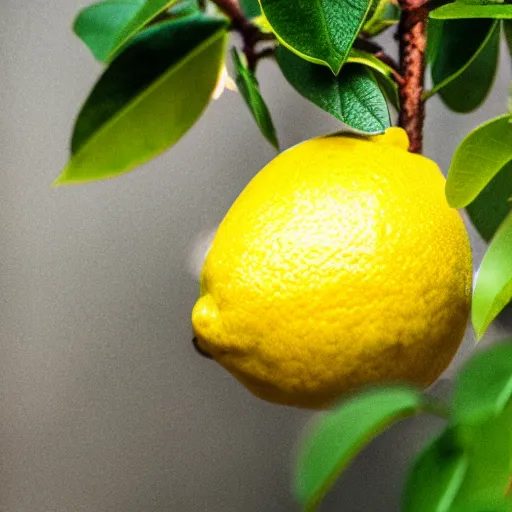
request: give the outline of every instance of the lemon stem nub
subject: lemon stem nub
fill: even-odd
[[[208,359],[213,359],[213,357],[201,347],[198,341],[197,337],[194,336],[192,340],[192,343],[196,351],[202,356]]]

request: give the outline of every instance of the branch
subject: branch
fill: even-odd
[[[239,4],[238,0],[212,0],[230,19],[234,30],[238,32],[242,38],[243,44],[243,51],[247,59],[248,66],[251,71],[255,70],[258,60],[263,57],[268,56],[268,52],[264,50],[260,52],[256,52],[256,46],[259,42],[266,41],[272,41],[275,39],[273,35],[264,33],[245,16]]]
[[[404,81],[399,85],[400,99],[400,108],[399,125],[406,130],[410,141],[410,152],[422,153],[423,126],[425,113],[422,97],[425,70],[426,32],[426,24],[428,12],[425,0],[400,0],[400,6],[402,10],[398,32],[400,60],[400,70]]]

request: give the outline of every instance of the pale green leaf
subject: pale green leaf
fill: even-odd
[[[398,23],[400,16],[400,9],[395,2],[388,0],[378,0],[375,10],[368,18],[363,27],[363,32],[369,36],[374,37],[390,27]]]
[[[512,19],[512,4],[497,3],[479,4],[467,3],[463,1],[455,1],[455,2],[444,5],[430,12],[430,17],[436,19],[468,19],[472,18],[485,19]]]
[[[496,233],[489,246],[478,271],[472,301],[472,323],[479,339],[481,338],[490,324],[512,298],[512,214],[509,214]]]
[[[89,48],[97,59],[104,62],[109,61],[122,46],[148,23],[166,9],[173,5],[178,0],[106,0],[87,7],[80,12],[74,23],[74,31]]]
[[[364,446],[388,427],[399,420],[417,413],[422,409],[423,401],[421,394],[414,389],[395,387],[375,389],[354,397],[322,416],[309,431],[301,444],[296,470],[295,491],[300,503],[309,509],[319,503],[337,477]]]
[[[314,63],[329,66],[333,73],[337,75],[348,56],[353,43],[363,24],[372,4],[372,0],[296,0],[292,2],[288,0],[260,0],[261,8],[274,32],[282,44],[302,58]]]
[[[232,53],[236,71],[237,72],[236,81],[238,88],[257,124],[261,132],[268,141],[277,149],[279,149],[276,133],[269,111],[260,93],[258,81],[254,75],[242,62],[236,50],[237,49],[233,49]]]
[[[334,76],[328,69],[303,60],[281,46],[277,51],[277,61],[285,77],[294,88],[303,96],[344,123],[358,131],[370,134],[383,133],[390,125],[390,119],[386,101],[378,85],[365,68],[359,64],[347,64],[338,76]]]
[[[451,207],[460,208],[464,207],[474,200],[477,196],[491,180],[512,158],[512,115],[508,114],[484,123],[470,133],[456,149],[448,174],[446,186],[446,196]]]
[[[226,21],[199,16],[184,17],[178,21],[162,23],[142,32],[131,45],[115,59],[97,83],[82,109],[76,123],[72,141],[72,157],[67,167],[57,179],[55,184],[68,184],[109,178],[132,169],[152,158],[177,142],[199,117],[208,104],[222,65],[226,38]]]

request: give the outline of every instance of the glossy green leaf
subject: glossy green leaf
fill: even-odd
[[[501,224],[510,212],[512,208],[512,162],[509,162],[497,173],[479,194],[466,208],[468,214],[474,226],[485,240],[488,241],[492,238]]]
[[[252,18],[259,16],[261,13],[260,5],[258,0],[240,0],[240,4],[244,12],[247,17]]]
[[[132,37],[154,18],[178,0],[106,0],[87,7],[80,12],[74,23],[74,31],[91,50],[96,59],[104,62],[109,61],[118,50]]]
[[[495,19],[512,19],[512,5],[499,3],[480,4],[476,3],[467,3],[463,1],[455,1],[455,2],[444,5],[430,12],[430,17],[436,19]]]
[[[177,142],[199,117],[208,104],[222,65],[227,32],[225,20],[194,16],[171,22],[161,23],[141,33],[131,45],[115,59],[97,83],[78,116],[72,140],[72,157],[67,167],[57,179],[55,184],[68,184],[110,178],[142,164]]]
[[[186,16],[196,15],[202,13],[199,5],[198,0],[178,0],[178,3],[174,4],[172,8],[168,10],[169,15],[173,17]]]
[[[279,149],[276,133],[269,111],[260,93],[258,81],[254,75],[242,62],[236,50],[237,49],[233,49],[232,53],[237,75],[236,82],[240,93],[244,99],[261,132],[268,141],[277,149]]]
[[[407,478],[403,499],[403,512],[450,512],[452,504],[462,484],[468,468],[468,457],[459,445],[452,429],[447,429],[418,456]]]
[[[508,114],[484,123],[471,132],[461,143],[456,150],[449,169],[446,186],[446,196],[450,205],[456,208],[464,207],[474,200],[477,196],[491,180],[512,158],[512,115]]]
[[[390,103],[397,109],[399,109],[399,97],[397,84],[393,78],[393,69],[370,53],[360,50],[352,49],[347,60],[347,64],[361,64],[375,71],[373,75]]]
[[[477,353],[467,362],[459,373],[455,384],[452,402],[452,421],[456,424],[473,424],[502,413],[512,396],[512,340],[508,340],[484,351]]]
[[[283,45],[304,59],[314,63],[329,66],[333,73],[337,75],[348,56],[353,43],[363,24],[372,4],[372,0],[296,0],[292,2],[288,0],[260,0],[260,4],[265,15],[274,32]]]
[[[427,61],[430,65],[436,60],[439,50],[443,33],[443,22],[438,20],[433,19],[429,19],[427,26]]]
[[[497,498],[495,499],[481,500],[481,503],[465,503],[461,505],[452,505],[449,512],[510,512],[511,508],[510,501],[503,498]]]
[[[294,88],[303,96],[344,123],[358,131],[371,134],[384,132],[390,125],[389,113],[384,95],[375,81],[365,68],[359,64],[347,64],[338,76],[334,76],[328,69],[303,60],[281,46],[277,49],[277,61],[285,77]]]
[[[509,214],[494,236],[483,259],[477,274],[472,303],[472,322],[478,338],[481,338],[490,324],[512,298],[512,214]]]
[[[432,71],[433,89],[424,94],[424,100],[438,92],[446,105],[452,110],[459,112],[470,112],[479,106],[485,99],[493,83],[497,67],[499,48],[499,22],[488,20],[470,20],[449,20],[443,22],[442,29],[437,56],[432,65]],[[472,34],[471,38],[466,37],[468,33]]]
[[[390,27],[398,23],[400,16],[400,9],[397,4],[389,0],[378,0],[375,10],[365,23],[363,27],[363,32],[369,36],[374,37]]]
[[[468,466],[463,481],[453,502],[453,509],[466,510],[473,505],[485,506],[486,503],[502,503],[507,493],[512,472],[512,404],[508,403],[499,414],[488,418],[476,424],[464,425],[457,428],[458,442],[462,445],[468,460]],[[508,496],[508,509],[512,511],[512,502]]]
[[[320,418],[307,434],[300,447],[296,471],[295,492],[301,504],[308,509],[312,509],[323,497],[338,476],[365,445],[383,431],[398,420],[418,413],[422,408],[422,395],[414,389],[392,387],[371,390],[354,397]]]

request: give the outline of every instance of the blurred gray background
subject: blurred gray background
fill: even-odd
[[[290,492],[291,471],[296,438],[313,413],[270,405],[250,396],[227,372],[192,351],[189,315],[198,293],[197,266],[207,238],[247,182],[275,154],[258,132],[239,95],[228,92],[211,105],[198,124],[168,153],[138,170],[113,181],[51,190],[50,185],[66,162],[74,117],[101,69],[71,31],[71,22],[84,0],[34,0],[29,3],[0,0],[0,290],[0,512],[172,512],[205,511],[283,512],[299,510]],[[397,511],[403,474],[419,445],[440,426],[433,419],[421,418],[405,422],[372,444],[343,477],[321,510],[354,512]],[[260,80],[284,147],[340,127],[334,120],[299,97],[282,79],[273,62],[261,65]],[[446,169],[455,145],[473,126],[505,111],[510,62],[503,50],[502,67],[492,98],[474,115],[458,116],[448,113],[435,98],[428,105],[426,153]],[[486,341],[507,333],[507,325],[496,323]],[[477,262],[483,244],[473,236]],[[464,354],[474,342],[469,332]]]

